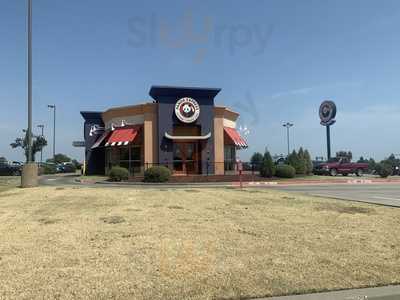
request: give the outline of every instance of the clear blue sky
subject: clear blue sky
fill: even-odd
[[[286,153],[286,143],[282,121],[294,122],[292,140],[296,147],[303,146],[311,150],[312,156],[325,155],[325,132],[318,119],[318,106],[324,98],[334,100],[338,107],[337,122],[332,129],[333,150],[352,150],[355,156],[371,156],[381,159],[393,152],[400,153],[400,83],[400,2],[396,0],[305,0],[243,1],[221,0],[188,1],[74,0],[65,1],[33,0],[34,4],[34,124],[46,124],[45,132],[51,142],[51,115],[47,108],[47,103],[55,103],[59,110],[57,128],[57,151],[82,159],[84,150],[70,146],[72,141],[82,139],[82,125],[81,110],[103,110],[111,106],[128,105],[149,100],[148,91],[152,84],[218,87],[223,91],[215,98],[218,104],[230,106],[241,113],[241,123],[248,126],[251,131],[247,138],[251,148],[241,154],[244,160],[254,151],[263,151],[266,145],[272,153]],[[0,154],[10,159],[23,160],[22,151],[13,150],[8,146],[26,125],[26,1],[2,0],[0,4]],[[51,144],[45,151],[45,157],[51,156]]]

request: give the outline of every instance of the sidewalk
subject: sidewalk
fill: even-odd
[[[274,297],[254,299],[255,300],[400,300],[400,286],[386,286],[384,287],[369,288],[361,289],[357,289],[320,293],[299,295],[278,297]]]

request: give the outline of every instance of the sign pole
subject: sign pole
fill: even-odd
[[[327,126],[326,127],[327,143],[327,155],[328,161],[331,157],[331,150],[330,133],[330,125],[329,125]]]
[[[335,124],[336,120],[335,119],[337,110],[336,105],[333,101],[327,100],[322,102],[319,109],[319,115],[321,120],[320,124],[326,127],[327,145],[327,160],[329,161],[331,158],[331,145],[330,130],[330,126],[334,124]]]

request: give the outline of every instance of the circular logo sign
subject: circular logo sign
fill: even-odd
[[[200,107],[196,100],[193,99],[188,97],[186,97],[178,100],[175,105],[175,113],[178,119],[183,122],[186,123],[191,123],[197,120],[200,114]]]
[[[319,111],[319,115],[321,120],[321,124],[327,126],[331,125],[336,122],[335,121],[334,119],[336,115],[336,106],[334,102],[332,101],[324,101],[320,106]]]

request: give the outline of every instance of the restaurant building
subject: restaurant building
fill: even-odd
[[[164,165],[171,169],[173,175],[209,174],[222,175],[234,170],[238,150],[247,148],[247,144],[236,129],[236,124],[239,114],[223,106],[215,106],[214,99],[221,89],[209,88],[154,86],[150,88],[150,95],[153,100],[147,103],[121,107],[113,107],[103,112],[81,111],[84,121],[85,157],[87,174],[107,174],[113,166],[119,166],[127,168],[132,176],[143,175],[144,169],[158,165]]]

